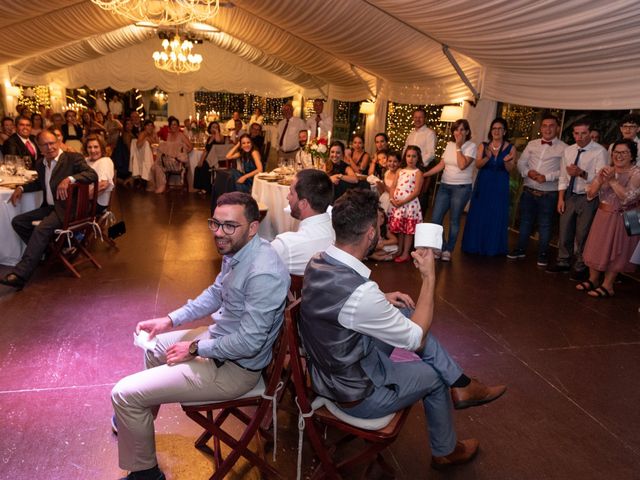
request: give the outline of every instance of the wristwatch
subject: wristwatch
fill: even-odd
[[[198,356],[198,346],[199,340],[194,340],[189,346],[189,354],[195,357],[196,356]]]

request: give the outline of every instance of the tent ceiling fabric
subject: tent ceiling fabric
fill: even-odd
[[[637,35],[640,13],[637,0],[537,0],[487,0],[483,3],[470,0],[305,0],[234,0],[235,8],[224,8],[209,22],[225,33],[209,35],[211,42],[196,48],[206,56],[202,71],[176,78],[154,68],[148,51],[161,45],[152,31],[132,27],[129,21],[102,10],[87,0],[32,0],[28,3],[0,2],[0,65],[10,65],[11,81],[27,84],[53,81],[128,89],[159,85],[170,92],[190,87],[258,93],[281,91],[320,95],[347,100],[361,100],[375,94],[404,103],[449,103],[473,97],[441,51],[447,44],[466,75],[485,99],[536,106],[617,109],[640,107],[640,96],[634,87],[640,68],[640,39]]]

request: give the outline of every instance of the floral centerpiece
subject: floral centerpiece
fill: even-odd
[[[320,168],[324,167],[324,165],[328,158],[328,142],[327,138],[323,137],[316,137],[310,140],[305,147],[304,151],[311,156],[313,164],[316,168]]]

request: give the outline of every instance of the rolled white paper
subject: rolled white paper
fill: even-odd
[[[415,248],[422,247],[431,248],[439,250],[442,248],[443,236],[443,228],[441,225],[430,223],[420,223],[416,225],[414,244]]]
[[[139,347],[145,350],[154,350],[157,342],[155,337],[149,341],[149,333],[143,330],[141,330],[139,334],[133,333],[134,339],[134,345]]]

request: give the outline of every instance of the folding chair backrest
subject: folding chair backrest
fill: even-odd
[[[84,184],[77,182],[69,185],[68,190],[68,195],[65,208],[65,217],[63,223],[63,228],[68,229],[92,221],[95,217],[98,193],[98,180],[91,184]]]
[[[303,413],[307,413],[311,411],[311,403],[307,394],[306,370],[303,366],[302,357],[300,356],[301,348],[299,337],[298,327],[301,299],[299,298],[292,303],[291,302],[285,311],[285,324],[288,346],[290,354],[289,365],[292,380],[294,384],[298,404]]]
[[[288,294],[288,298],[291,302],[297,299],[301,298],[301,293],[304,276],[302,275],[298,275],[290,274],[291,281],[290,286]]]

